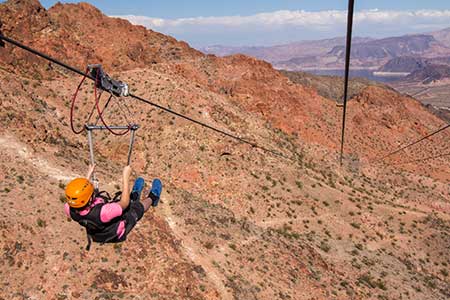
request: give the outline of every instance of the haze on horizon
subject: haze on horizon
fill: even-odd
[[[154,0],[146,1],[142,0],[116,1],[86,0],[109,15],[124,18],[135,24],[143,25],[151,29],[187,42],[196,48],[214,45],[237,46],[268,46],[306,40],[315,40],[345,36],[347,12],[347,1],[330,0],[302,1],[287,0],[281,1],[252,0],[246,1],[231,0],[226,3],[216,3],[204,0],[184,1],[178,0],[158,1]],[[403,0],[395,1],[369,1],[355,0],[356,10],[354,30],[354,36],[381,38],[385,37],[428,32],[442,29],[450,26],[450,3],[446,0],[412,1]],[[58,1],[46,0],[41,2],[47,9]],[[77,1],[61,1],[65,2],[79,2]]]

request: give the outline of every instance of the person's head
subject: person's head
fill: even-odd
[[[92,184],[88,179],[84,178],[76,178],[67,185],[65,190],[66,200],[70,207],[78,209],[86,206],[89,202],[94,192],[94,188]]]

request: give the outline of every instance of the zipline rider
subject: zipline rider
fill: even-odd
[[[129,192],[129,185],[130,175],[132,170],[130,166],[124,167],[122,178],[122,192],[115,195],[120,196],[120,200],[116,199],[111,200],[109,196],[102,195],[106,192],[99,192],[95,190],[93,185],[90,180],[95,169],[95,165],[91,165],[86,178],[77,178],[71,181],[67,186],[65,192],[67,202],[64,207],[66,215],[87,229],[88,243],[86,250],[90,249],[91,241],[102,243],[115,243],[125,241],[127,236],[148,209],[152,206],[157,206],[162,192],[162,182],[158,179],[154,179],[150,190],[146,198],[141,201],[140,197],[145,184],[144,179],[140,177],[136,179],[131,194]]]

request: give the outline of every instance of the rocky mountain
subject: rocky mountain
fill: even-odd
[[[450,66],[442,65],[428,65],[424,67],[416,70],[406,77],[406,80],[415,82],[419,81],[425,84],[428,84],[433,82],[442,80],[446,79],[450,79]]]
[[[423,68],[427,66],[428,62],[424,59],[419,57],[405,56],[401,56],[392,59],[388,61],[388,62],[378,69],[379,72],[403,72],[410,73]]]
[[[437,58],[430,59],[429,62],[433,64],[440,65],[450,65],[450,57],[435,57]]]
[[[361,42],[353,41],[351,58],[353,68],[377,69],[394,59],[405,57],[419,57],[423,59],[429,59],[441,56],[450,56],[450,48],[446,47],[435,39],[432,35],[411,35],[373,40]],[[307,56],[302,54],[286,61],[279,61],[273,62],[276,67],[290,70],[313,69],[330,68],[341,69],[344,64],[345,52],[345,44],[333,46],[325,55],[321,54],[313,56]]]
[[[391,60],[381,67],[377,72],[384,72],[387,74],[392,74],[403,73],[405,76],[394,81],[388,84],[393,88],[400,92],[414,96],[427,106],[433,111],[437,111],[438,115],[443,116],[445,120],[449,120],[450,103],[449,99],[450,93],[450,80],[449,75],[450,61],[450,57],[439,57],[427,59],[416,57],[399,57]]]
[[[349,99],[359,95],[362,91],[371,86],[378,86],[384,89],[393,91],[398,90],[405,94],[412,94],[421,100],[428,110],[446,122],[450,124],[450,111],[448,97],[448,83],[445,84],[446,77],[445,72],[446,69],[444,65],[441,73],[432,73],[432,76],[423,76],[428,73],[422,73],[423,69],[419,69],[411,74],[415,76],[409,81],[407,80],[398,81],[394,83],[385,84],[358,77],[349,79]],[[322,97],[336,101],[340,105],[342,104],[344,95],[344,78],[337,76],[321,76],[303,72],[285,71],[281,70],[280,72],[289,78],[292,82],[315,89]],[[403,72],[401,71],[393,71],[398,69],[388,69],[388,72]],[[429,72],[435,72],[432,65]],[[394,63],[392,68],[399,68]],[[420,79],[421,84],[417,84]],[[416,60],[411,61],[416,63]],[[408,75],[407,79],[411,78]]]
[[[343,77],[335,76],[320,76],[304,72],[283,71],[282,69],[281,73],[289,78],[293,82],[303,86],[310,87],[317,91],[319,95],[325,98],[334,100],[338,103],[343,103],[344,91]],[[391,89],[386,85],[380,84],[380,83],[368,80],[364,78],[354,78],[349,80],[349,92],[348,97],[351,98],[360,94],[362,91],[371,86],[378,86],[384,89]]]
[[[448,108],[450,104],[447,99],[450,95],[447,88],[446,78],[443,65],[450,65],[450,49],[446,39],[449,28],[428,34],[408,35],[381,39],[359,38],[353,39],[352,50],[352,60],[351,75],[384,82],[389,82],[390,86],[405,94],[414,95],[426,105],[433,105],[433,109]],[[271,47],[252,47],[229,48],[218,46],[201,50],[223,56],[240,52],[268,61],[277,69],[298,72],[310,72],[323,75],[343,74],[345,50],[345,38],[339,38],[326,40],[303,42]],[[424,87],[422,81],[429,77],[421,75],[434,74],[430,82],[444,81],[436,86],[430,87]],[[415,71],[420,72],[406,78],[410,73]],[[428,93],[419,93],[426,88]],[[413,82],[414,77],[419,81]]]
[[[432,31],[431,35],[442,44],[448,47],[450,47],[450,27],[445,29],[433,32]]]
[[[217,46],[200,50],[223,56],[231,54],[242,53],[265,60],[273,64],[275,68],[295,71],[313,69],[313,70],[324,69],[342,69],[345,55],[345,37],[325,40],[302,42],[285,45],[262,48],[262,47],[250,48],[252,47],[230,48]],[[352,51],[352,64],[354,68],[377,69],[386,63],[390,60],[405,56],[408,57],[434,58],[439,56],[450,57],[450,47],[446,47],[445,36],[445,30],[439,33],[427,34],[409,35],[379,39],[361,38],[357,38],[353,39]]]
[[[319,40],[303,41],[282,45],[267,47],[230,47],[218,45],[206,47],[199,49],[201,51],[208,54],[214,54],[220,56],[224,56],[236,54],[243,54],[267,61],[273,63],[295,59],[303,59],[314,58],[321,55],[325,55],[334,47],[345,44],[345,37],[338,37],[338,38]],[[373,39],[357,37],[353,41],[360,43],[366,42]]]
[[[18,38],[32,47],[43,49],[48,55],[60,58],[64,57],[68,63],[83,69],[89,61],[96,61],[103,64],[107,68],[122,70],[128,70],[159,62],[164,60],[169,61],[181,60],[180,53],[183,53],[184,58],[200,56],[200,53],[188,47],[186,43],[179,42],[172,38],[146,29],[142,26],[134,26],[124,20],[116,18],[96,18],[102,12],[86,3],[82,3],[78,5],[63,5],[59,3],[47,11],[36,1],[9,1],[4,5],[0,6],[1,22],[0,30],[5,34],[13,38]],[[27,53],[8,47],[0,55],[3,65],[7,67],[14,66],[14,70],[26,69],[25,74],[31,68],[37,70],[39,74],[49,74],[47,63]],[[85,16],[94,18],[90,23],[81,23],[77,19]],[[106,44],[110,47],[99,47]]]
[[[405,36],[379,39],[363,43],[354,43],[352,46],[352,51],[351,56],[353,60],[360,60],[365,61],[385,59],[408,55],[425,55],[433,46],[440,47],[432,35],[409,35]],[[335,46],[328,54],[337,57],[341,59],[345,59],[345,46]]]
[[[128,83],[135,94],[226,131],[241,136],[282,154],[278,156],[224,137],[162,111],[129,98],[114,100],[104,116],[109,123],[123,123],[121,109],[126,104],[130,111],[127,117],[140,124],[133,156],[133,169],[149,183],[154,176],[162,178],[164,189],[161,205],[147,213],[123,244],[93,245],[90,252],[85,252],[85,234],[78,225],[66,219],[62,209],[64,186],[71,178],[85,174],[89,156],[85,135],[73,135],[68,124],[70,101],[81,78],[6,43],[0,50],[0,193],[4,198],[0,224],[1,241],[0,298],[9,299],[384,299],[445,299],[449,298],[448,251],[450,157],[442,155],[450,145],[450,133],[445,131],[423,143],[380,161],[382,155],[421,137],[445,124],[414,99],[381,86],[360,85],[349,103],[344,165],[340,167],[337,160],[342,109],[315,86],[289,79],[266,62],[242,55],[220,57],[205,55],[174,39],[122,20],[108,17],[89,4],[58,4],[46,11],[37,0],[10,0],[0,4],[1,32],[6,35],[82,69],[89,63],[102,63],[109,74]],[[96,137],[97,172],[102,188],[112,192],[120,188],[120,175],[127,152],[127,139],[100,132]],[[82,126],[93,106],[92,83],[86,82],[82,87],[76,107],[75,126]]]

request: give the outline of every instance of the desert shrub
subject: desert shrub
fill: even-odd
[[[330,251],[331,247],[329,244],[323,241],[321,241],[321,243],[319,247],[321,250],[328,253]]]
[[[24,177],[22,175],[18,175],[16,178],[17,182],[20,184],[24,182]]]
[[[39,218],[38,217],[37,224],[40,228],[41,227],[45,228],[47,226],[46,221]]]
[[[360,224],[358,223],[353,222],[349,224],[351,225],[351,226],[357,229],[360,229]]]

